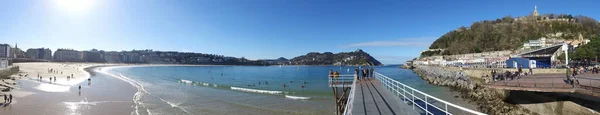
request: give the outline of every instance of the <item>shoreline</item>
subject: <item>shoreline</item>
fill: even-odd
[[[121,66],[117,64],[77,63],[16,63],[22,70],[21,74],[29,74],[27,77],[14,75],[10,76],[16,78],[18,88],[8,92],[2,92],[5,94],[12,94],[14,97],[14,102],[0,107],[0,114],[70,114],[74,113],[85,114],[97,114],[102,113],[100,111],[113,110],[108,114],[131,114],[133,103],[131,100],[134,96],[135,88],[124,81],[105,75],[96,70],[104,67],[115,66]],[[51,74],[61,75],[60,72],[50,73],[47,67],[52,67],[59,71],[63,72],[62,76],[56,76],[57,81],[46,79],[38,79],[35,74],[40,71],[39,75],[45,75],[42,77],[50,76],[55,77]],[[74,79],[67,79],[66,74],[73,74]],[[91,78],[91,82],[86,80]],[[80,91],[78,86],[82,86]],[[102,84],[110,84],[108,85],[100,85]],[[31,111],[33,109],[37,111]]]

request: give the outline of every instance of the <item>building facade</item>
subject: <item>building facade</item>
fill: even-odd
[[[78,62],[82,61],[82,57],[83,57],[81,52],[75,50],[69,49],[58,49],[54,54],[54,61],[65,62]]]
[[[10,45],[6,44],[0,44],[0,58],[11,58],[13,54],[11,52],[12,49]]]
[[[27,58],[35,59],[39,59],[50,60],[52,59],[52,51],[48,48],[31,48],[33,49],[28,49],[25,54]]]

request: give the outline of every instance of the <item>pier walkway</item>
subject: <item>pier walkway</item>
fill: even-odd
[[[598,97],[600,97],[600,74],[591,74],[582,74],[577,76],[579,83],[576,85],[572,85],[568,83],[564,74],[536,74],[528,76],[522,76],[519,78],[510,79],[491,82],[485,85],[490,88],[509,90],[527,91],[542,92],[553,92],[574,93],[578,93]]]
[[[352,114],[357,115],[415,115],[420,114],[407,104],[402,102],[399,97],[396,96],[385,89],[381,85],[376,79],[371,78],[371,80],[364,80],[357,82],[355,91],[354,96],[355,99],[353,103],[354,107],[352,109]]]
[[[336,78],[330,78],[330,87],[332,87],[336,98],[336,103],[337,109],[341,115],[410,115],[414,115],[418,114],[423,115],[451,115],[455,114],[466,115],[485,115],[482,113],[472,110],[450,103],[427,94],[413,88],[390,78],[375,71],[373,78],[356,80],[357,76],[353,75],[340,75]],[[338,88],[342,88],[341,92],[339,92]]]

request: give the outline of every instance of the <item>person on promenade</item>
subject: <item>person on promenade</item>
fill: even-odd
[[[5,94],[4,96],[4,103],[7,103],[8,99],[8,98]]]
[[[370,72],[370,77],[375,77],[373,76],[374,70],[373,66],[372,68],[371,66],[370,70],[369,74]]]
[[[340,72],[336,71],[334,73],[334,78],[337,79],[338,79],[339,75],[339,73]]]
[[[333,71],[334,70],[330,69],[329,74],[329,78],[333,78]]]
[[[79,85],[78,90],[79,88],[79,93],[81,90],[81,85]]]
[[[570,83],[568,84],[572,84],[572,82],[570,78],[571,75],[572,77],[572,72],[571,74],[572,70],[568,67],[567,67],[566,71],[566,75],[567,81]]]
[[[532,68],[530,66],[529,71],[529,75],[533,75]]]
[[[491,72],[491,76],[493,81],[496,81],[496,75],[495,70],[492,70]]]
[[[9,94],[9,103],[12,103],[13,98],[12,94]]]
[[[365,79],[366,78],[367,70],[364,68],[363,67],[362,74],[363,79]]]
[[[521,75],[522,71],[522,68],[524,67],[520,66],[519,65],[518,71],[518,75]]]
[[[359,72],[358,68],[355,68],[355,76],[357,76],[357,80],[360,80]]]

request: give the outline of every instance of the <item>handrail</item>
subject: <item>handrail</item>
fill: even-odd
[[[347,98],[346,104],[343,115],[351,115],[353,106],[354,98],[355,89],[356,85],[356,81],[357,75],[354,75],[354,79],[355,79],[352,84],[349,95],[348,96],[348,100]]]
[[[452,115],[453,114],[448,111],[448,106],[450,106],[458,109],[464,111],[468,112],[472,114],[481,115],[486,115],[483,113],[479,112],[466,108],[450,103],[432,96],[422,92],[402,83],[392,79],[384,75],[377,72],[374,72],[374,77],[382,83],[384,87],[388,88],[391,90],[395,91],[394,94],[404,97],[405,98],[401,99],[406,101],[403,102],[408,103],[408,99],[411,103],[412,101],[413,108],[413,110],[415,105],[419,108],[423,110],[427,115],[432,114],[434,114],[429,111],[430,106],[443,112],[448,115]],[[437,106],[433,104],[432,104],[427,101],[429,99],[433,99],[444,104],[445,108],[446,109],[440,109],[442,108]],[[424,107],[418,104],[415,104],[415,99],[420,100],[425,103]],[[424,96],[424,99],[417,96],[415,96],[415,92]],[[407,88],[411,91],[409,92],[408,90],[407,92]],[[403,87],[401,87],[397,85],[401,85]],[[412,98],[407,98],[410,96]]]

